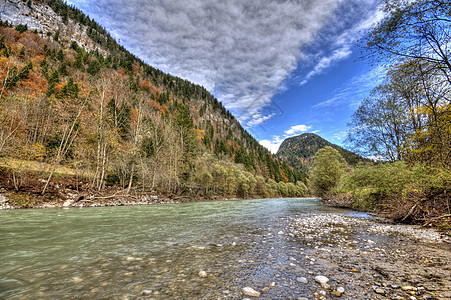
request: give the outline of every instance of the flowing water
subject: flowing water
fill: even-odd
[[[136,298],[177,299],[238,299],[242,297],[240,292],[243,287],[250,286],[260,290],[271,287],[262,297],[267,298],[294,298],[311,295],[317,287],[311,284],[300,285],[297,281],[298,276],[313,277],[308,267],[289,267],[299,265],[300,251],[314,246],[280,232],[287,230],[289,219],[325,213],[354,217],[359,219],[368,217],[348,210],[322,207],[316,199],[260,199],[255,200],[203,202],[169,205],[111,207],[74,209],[56,209],[0,211],[0,299],[132,299]],[[205,271],[206,277],[200,276],[199,271]]]

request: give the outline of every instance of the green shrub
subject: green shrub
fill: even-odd
[[[361,164],[356,167],[352,173],[344,175],[341,179],[341,187],[337,190],[340,192],[350,191],[355,201],[354,207],[365,209],[371,209],[376,202],[381,199],[394,196],[401,197],[405,194],[410,186],[411,180],[411,171],[405,162],[398,161],[392,163],[390,162],[374,164]]]

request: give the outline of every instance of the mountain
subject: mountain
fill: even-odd
[[[145,63],[116,42],[105,29],[80,11],[60,0],[23,1],[9,0],[2,4],[0,31],[0,157],[5,163],[0,163],[0,171],[6,180],[0,182],[1,187],[44,194],[54,188],[52,182],[64,176],[73,181],[69,186],[83,186],[92,191],[101,192],[112,187],[143,192],[148,191],[188,195],[217,195],[247,197],[298,196],[305,193],[305,175],[289,166],[258,143],[223,105],[203,87],[163,72]]]
[[[335,144],[334,144],[313,133],[305,133],[303,134],[285,139],[280,146],[277,155],[288,163],[292,167],[307,173],[310,165],[311,165],[313,157],[317,151],[324,147],[329,146],[339,151],[340,153],[349,165],[355,165],[364,158]]]

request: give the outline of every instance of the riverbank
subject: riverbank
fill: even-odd
[[[187,187],[174,193],[158,190],[151,190],[145,191],[133,188],[129,190],[113,185],[104,187],[101,192],[91,188],[91,182],[85,179],[79,179],[73,175],[62,175],[54,176],[48,186],[44,196],[41,193],[47,181],[39,176],[36,172],[30,172],[22,178],[16,178],[0,168],[0,210],[39,208],[97,207],[113,206],[146,205],[177,203],[210,201],[232,199],[239,199],[235,197],[227,195],[214,195],[206,194],[204,189]],[[260,194],[246,197],[246,199],[263,198]]]
[[[129,192],[123,189],[109,188],[100,193],[89,190],[82,191],[70,190],[59,191],[58,193],[50,192],[44,195],[28,192],[22,192],[8,191],[4,189],[0,189],[0,210],[25,209],[64,208],[100,207],[117,206],[144,205],[169,204],[221,200],[227,200],[227,198],[211,196],[212,197],[187,196],[183,196],[166,193],[167,194],[159,193],[155,191],[145,192],[133,190]]]
[[[121,206],[140,205],[170,204],[181,203],[236,199],[225,196],[221,196],[200,194],[193,191],[188,191],[183,194],[175,194],[167,192],[160,192],[155,190],[149,191],[143,191],[132,188],[130,191],[113,186],[107,187],[100,192],[90,188],[89,182],[77,181],[70,179],[61,178],[50,182],[47,192],[43,195],[40,192],[46,181],[41,179],[18,190],[2,187],[0,184],[0,210],[25,209],[60,208],[69,208]]]
[[[421,225],[424,227],[434,227],[451,234],[451,193],[441,192],[439,193],[431,193],[427,195],[412,195],[401,198],[395,197],[380,199],[371,203],[366,203],[363,205],[349,193],[332,194],[324,196],[321,201],[323,205],[333,207],[346,208],[370,213],[379,217],[385,218],[401,224],[412,224]]]
[[[398,225],[378,222],[373,219],[326,213],[320,214],[309,214],[300,218],[290,218],[287,234],[305,246],[305,250],[301,252],[303,264],[310,265],[311,277],[320,275],[327,277],[327,283],[318,283],[315,292],[315,298],[324,299],[343,294],[344,299],[394,299],[398,300],[407,299],[451,299],[451,241],[450,237],[440,232],[428,230],[415,225]]]

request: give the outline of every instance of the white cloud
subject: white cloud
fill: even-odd
[[[309,130],[311,127],[312,126],[302,125],[294,125],[296,126],[291,126],[290,129],[286,130],[285,133],[285,137],[287,137],[300,134],[305,132]]]
[[[277,153],[278,150],[280,146],[284,139],[285,138],[281,138],[278,136],[273,136],[271,140],[266,139],[264,140],[260,140],[259,143],[266,148],[272,153],[274,154]]]
[[[359,22],[362,12],[379,0],[309,0],[297,1],[283,0],[279,1],[267,0],[252,1],[232,0],[221,1],[203,0],[85,0],[81,1],[69,0],[68,2],[81,8],[105,27],[133,53],[152,65],[162,70],[203,85],[211,92],[242,121],[252,121],[254,116],[269,104],[275,93],[284,89],[284,82],[299,64],[301,59],[310,57],[305,49],[323,37],[319,34],[324,30],[329,33],[328,43],[341,34],[336,28],[342,29],[350,26],[348,22]],[[312,72],[319,73],[337,61],[349,55],[349,43],[345,37],[340,37],[343,41],[334,46],[331,56],[321,57]],[[258,125],[258,119],[253,124]]]

